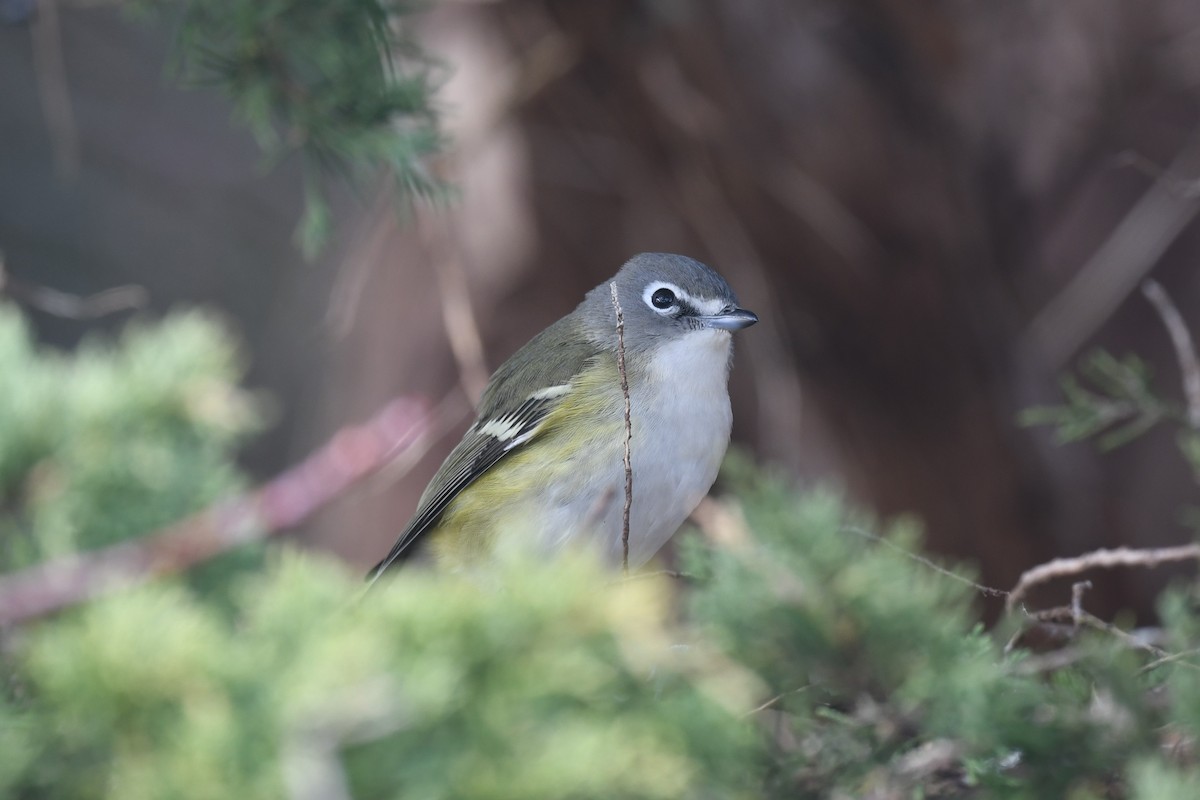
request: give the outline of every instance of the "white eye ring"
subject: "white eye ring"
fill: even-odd
[[[643,300],[651,309],[660,314],[666,315],[671,313],[687,298],[687,294],[676,285],[665,281],[656,281],[647,285],[643,293]]]

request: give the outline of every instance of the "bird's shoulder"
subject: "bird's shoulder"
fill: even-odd
[[[572,379],[586,368],[587,364],[602,354],[603,348],[589,337],[581,322],[575,316],[566,316],[539,333],[498,368],[492,376],[480,402],[479,423],[510,414],[528,401],[533,395],[569,385]]]
[[[589,338],[576,319],[565,317],[542,331],[495,371],[481,400],[478,418],[436,473],[420,500],[415,514],[389,553],[370,573],[373,579],[395,561],[423,534],[436,526],[443,513],[456,497],[509,453],[525,445],[535,437],[548,416],[570,395],[574,378],[585,371],[591,363],[605,355],[604,348]]]

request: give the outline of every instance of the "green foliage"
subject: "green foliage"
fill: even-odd
[[[910,797],[1182,797],[1200,776],[1193,763],[1163,747],[1163,730],[1185,743],[1200,733],[1200,673],[1184,659],[1147,669],[1112,640],[1083,640],[1076,666],[1044,674],[1025,656],[1008,656],[975,623],[966,586],[847,530],[865,523],[828,492],[798,496],[782,482],[744,474],[739,490],[750,528],[742,542],[716,548],[692,540],[686,558],[699,575],[681,617],[661,579],[618,581],[582,556],[550,561],[510,554],[482,579],[407,570],[364,593],[358,576],[316,558],[285,554],[259,574],[240,577],[229,614],[195,591],[168,582],[129,592],[26,629],[10,649],[9,696],[0,709],[0,796],[69,798],[310,797],[546,798]],[[1190,598],[1177,593],[1163,606],[1174,648],[1195,648],[1200,625]],[[933,774],[914,768],[914,756],[942,745],[954,755]],[[891,541],[905,547],[912,537],[900,530]]]
[[[6,376],[0,398],[0,570],[12,570],[46,558],[101,546],[167,525],[229,493],[242,480],[232,458],[236,447],[255,426],[255,410],[248,396],[235,385],[242,372],[235,347],[213,319],[198,313],[177,314],[159,324],[132,324],[116,344],[91,339],[70,356],[35,347],[24,319],[10,306],[0,304],[0,374]]]
[[[1149,367],[1134,355],[1119,360],[1105,351],[1099,350],[1090,354],[1081,364],[1078,377],[1068,374],[1060,381],[1066,403],[1061,405],[1030,408],[1023,412],[1020,419],[1024,425],[1048,425],[1055,428],[1060,441],[1066,443],[1096,437],[1101,449],[1110,449],[1126,443],[1139,436],[1163,420],[1180,417],[1179,412],[1159,398],[1152,384],[1152,376]]]
[[[1093,440],[1101,450],[1109,450],[1134,440],[1161,423],[1174,427],[1176,444],[1191,472],[1195,483],[1200,484],[1200,432],[1187,412],[1176,404],[1163,400],[1154,385],[1150,368],[1133,354],[1120,360],[1101,349],[1090,354],[1081,364],[1078,377],[1067,373],[1060,382],[1065,402],[1059,405],[1034,407],[1025,410],[1020,417],[1021,424],[1032,426],[1052,426],[1060,443]],[[1200,511],[1189,508],[1182,513],[1183,522],[1193,528],[1200,529]]]
[[[673,646],[662,585],[643,580],[615,587],[589,561],[567,560],[544,565],[518,559],[499,568],[493,587],[415,573],[361,597],[360,579],[317,560],[287,557],[239,592],[234,622],[174,586],[155,586],[108,600],[31,632],[20,653],[25,695],[0,710],[0,728],[20,744],[0,757],[0,794],[65,798],[274,798],[288,795],[325,797],[313,787],[347,784],[358,797],[488,798],[605,798],[752,797],[753,729],[737,715],[747,706],[752,681],[741,668]]]
[[[1135,764],[1131,771],[1132,796],[1141,800],[1193,800],[1200,795],[1200,777],[1193,772],[1186,772],[1168,767],[1159,762],[1149,761]]]
[[[431,61],[411,36],[411,17],[420,3],[389,0],[184,0],[138,0],[134,7],[143,14],[152,11],[180,14],[176,67],[187,82],[218,87],[234,102],[237,119],[248,127],[273,164],[295,154],[304,160],[306,212],[297,233],[300,244],[310,254],[321,246],[329,233],[327,183],[330,176],[382,172],[396,181],[401,197],[436,195],[444,188],[428,171],[423,161],[442,146],[436,117],[431,104]]]
[[[834,788],[850,796],[918,788],[905,778],[908,759],[923,746],[952,741],[964,769],[957,792],[973,788],[985,796],[1068,797],[1117,778],[1130,755],[1155,753],[1153,728],[1163,722],[1145,707],[1135,661],[1112,642],[1092,641],[1079,666],[1047,680],[1024,670],[1021,656],[1007,657],[976,622],[971,588],[855,534],[863,524],[836,496],[820,492],[798,497],[785,482],[750,475],[740,478],[740,493],[755,547],[690,552],[688,566],[706,577],[691,599],[695,617],[705,636],[766,680],[769,697],[779,697],[772,761],[768,790],[772,797],[826,797]],[[902,547],[913,538],[903,529],[893,532],[892,543]],[[1102,713],[1094,706],[1099,695],[1108,703]]]
[[[1071,797],[1194,797],[1200,720],[1200,602],[1186,590],[1167,594],[1160,609],[1171,658],[1153,660],[1109,636],[1075,636],[1065,666],[1022,651],[1011,654],[978,623],[971,586],[907,556],[917,539],[910,527],[894,526],[884,545],[864,533],[874,526],[830,492],[801,492],[732,459],[727,473],[737,499],[724,531],[685,542],[686,584],[646,576],[623,581],[577,553],[554,561],[508,552],[484,575],[442,575],[408,568],[365,592],[359,576],[318,557],[279,553],[255,570],[224,571],[218,592],[192,578],[152,583],[5,633],[0,654],[0,796],[22,798],[449,798]],[[37,350],[16,313],[0,312],[0,368],[9,380],[0,398],[0,450],[7,568],[66,550],[92,547],[168,523],[238,486],[231,450],[252,425],[252,405],[236,388],[237,354],[212,321],[193,313],[130,328],[115,345],[92,341],[71,357]]]

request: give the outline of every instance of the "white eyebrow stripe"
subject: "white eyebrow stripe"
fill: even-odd
[[[680,303],[689,306],[701,315],[706,316],[715,316],[721,314],[728,304],[724,300],[716,298],[697,298],[673,283],[662,280],[649,282],[643,293],[643,299],[646,304],[660,313],[665,313],[660,309],[654,308],[651,299],[654,292],[664,288],[673,292]]]
[[[698,299],[688,296],[687,301],[690,305],[702,314],[708,316],[714,316],[719,314],[724,310],[726,303],[718,299]]]

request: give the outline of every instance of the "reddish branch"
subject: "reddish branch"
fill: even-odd
[[[22,623],[152,577],[181,571],[247,542],[258,540],[296,526],[353,485],[418,446],[434,425],[428,403],[414,398],[398,398],[365,424],[344,428],[311,456],[258,489],[221,503],[154,534],[95,551],[64,557],[0,578],[0,626]]]

